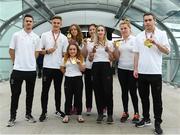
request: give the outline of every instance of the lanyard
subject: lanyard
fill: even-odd
[[[154,31],[153,31],[150,36],[150,38],[152,38],[154,33]],[[147,34],[147,32],[145,32],[146,39],[148,39]]]
[[[54,41],[54,47],[56,50],[57,46],[57,40],[59,37],[60,33],[59,31],[57,37],[55,37],[55,35],[53,31],[52,32],[52,33]]]

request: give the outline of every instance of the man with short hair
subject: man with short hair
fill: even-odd
[[[21,93],[21,87],[24,80],[26,83],[26,113],[25,118],[30,122],[36,123],[34,122],[36,122],[34,118],[31,114],[33,100],[35,83],[36,79],[36,58],[38,54],[38,51],[40,51],[39,41],[39,36],[35,34],[32,30],[33,26],[33,17],[30,15],[25,15],[23,19],[23,29],[20,31],[15,33],[12,37],[12,39],[10,43],[9,52],[11,59],[13,63],[13,70],[10,77],[10,81],[11,93],[12,93],[11,98],[10,119],[7,126],[10,127],[14,126],[16,118],[16,112],[18,108],[19,97]]]
[[[64,117],[65,115],[61,110],[60,108],[61,104],[61,86],[63,77],[63,73],[60,71],[60,67],[62,59],[63,56],[66,51],[66,49],[68,45],[68,40],[66,36],[61,33],[60,28],[62,24],[62,18],[59,16],[54,16],[51,21],[52,23],[52,30],[49,31],[42,34],[41,39],[41,48],[44,48],[41,53],[44,54],[43,69],[42,85],[41,102],[42,112],[39,119],[41,123],[42,122],[47,118],[47,109],[48,99],[48,95],[52,80],[54,81],[55,97],[55,102],[56,110],[55,114],[60,117]]]
[[[150,109],[150,102],[149,100],[150,88],[151,86],[151,90],[153,102],[153,107],[155,122],[155,133],[160,134],[164,133],[161,127],[162,119],[162,117],[161,119],[163,107],[162,109],[162,54],[169,54],[170,50],[170,45],[169,45],[167,36],[165,32],[158,29],[155,25],[155,16],[151,13],[145,13],[143,17],[145,30],[136,36],[136,45],[134,49],[135,54],[134,63],[134,77],[139,79],[138,80],[138,87],[141,100],[142,104],[143,115],[143,119],[138,123],[136,123],[136,127],[143,127],[151,124],[150,115],[149,113]]]

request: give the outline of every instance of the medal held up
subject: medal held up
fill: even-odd
[[[144,45],[148,47],[149,48],[151,48],[153,44],[150,39],[146,39],[144,42]]]

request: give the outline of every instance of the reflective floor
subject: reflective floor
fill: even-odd
[[[129,120],[125,123],[120,123],[119,119],[121,114],[123,110],[122,109],[121,92],[118,80],[117,81],[117,76],[114,76],[114,85],[113,83],[114,91],[114,119],[115,123],[111,125],[106,124],[106,117],[102,124],[97,124],[96,121],[97,116],[95,102],[94,103],[92,113],[90,116],[86,116],[85,110],[86,112],[84,94],[83,92],[83,115],[85,119],[85,123],[78,123],[75,115],[71,117],[70,121],[66,124],[62,123],[62,120],[54,115],[55,110],[54,99],[54,90],[52,85],[49,93],[48,116],[47,121],[40,123],[39,121],[35,123],[28,123],[25,119],[25,85],[23,85],[21,94],[19,102],[19,107],[15,126],[10,128],[6,127],[7,122],[9,119],[10,97],[11,96],[10,91],[9,82],[1,82],[0,85],[0,134],[153,134],[154,126],[153,114],[152,107],[152,102],[151,105],[151,115],[152,125],[147,127],[141,128],[137,128],[131,123],[131,119],[133,114],[133,110],[131,100],[131,98],[129,102],[129,110],[130,116]],[[163,120],[162,127],[164,130],[164,134],[180,134],[180,89],[174,88],[166,84],[163,84]],[[33,111],[32,115],[38,120],[39,116],[41,112],[40,98],[41,90],[41,79],[37,79],[34,98],[33,107]],[[64,110],[64,91],[62,87],[62,110]],[[141,112],[141,102],[139,102],[140,114]]]

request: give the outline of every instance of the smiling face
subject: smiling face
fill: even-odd
[[[52,20],[52,27],[53,31],[59,31],[62,24],[62,21],[59,19],[56,18]]]
[[[88,30],[90,37],[93,37],[96,31],[96,27],[93,25],[89,27],[89,32]]]
[[[76,27],[76,26],[73,25],[70,29],[70,32],[73,37],[77,37],[78,33],[78,31]]]
[[[144,26],[146,31],[154,31],[155,25],[155,20],[153,16],[151,15],[145,15],[144,18]]]
[[[99,39],[104,39],[105,37],[106,31],[104,27],[103,26],[99,26],[97,29],[97,35]]]
[[[68,50],[70,57],[75,57],[77,54],[77,46],[75,45],[70,45]]]

